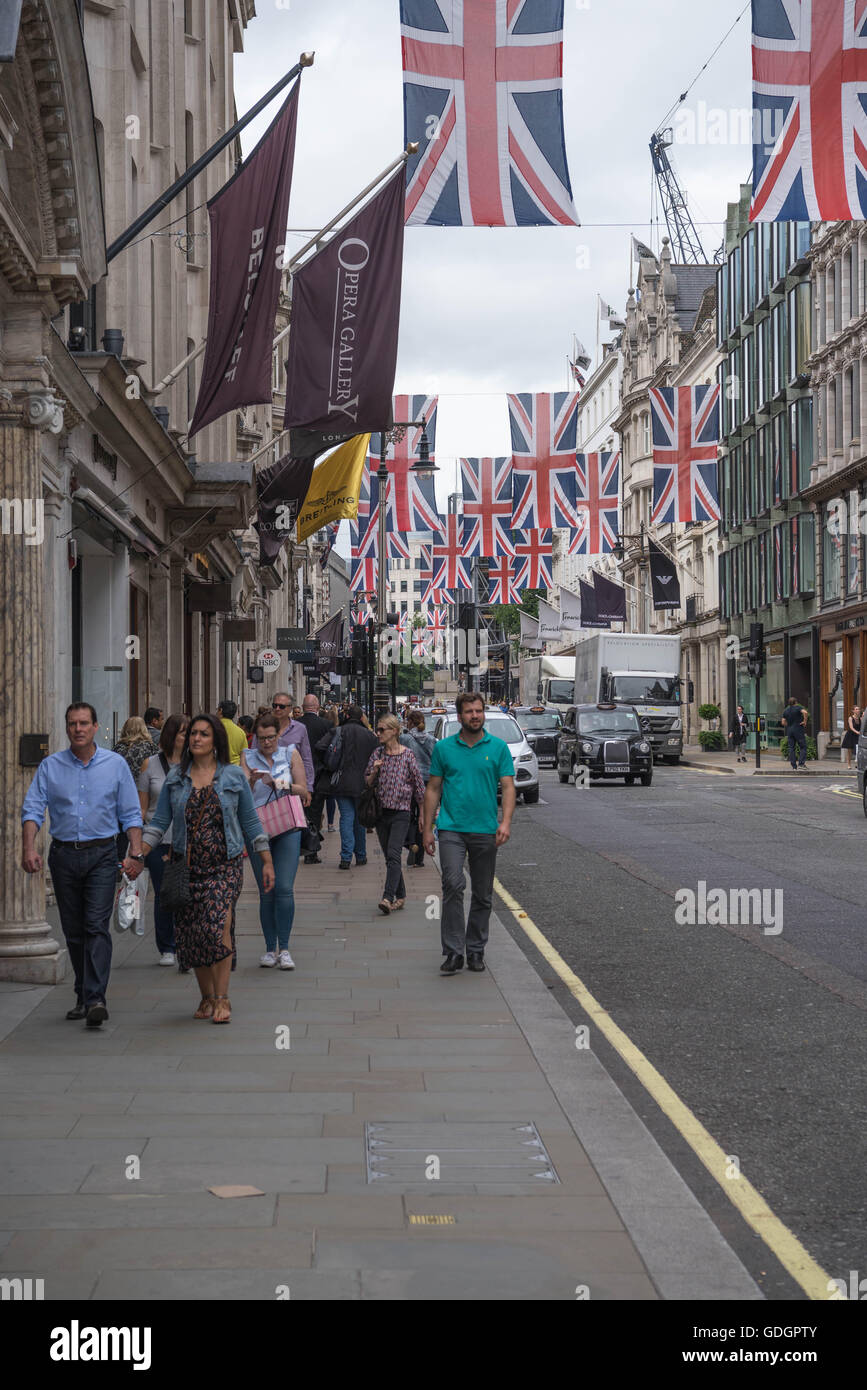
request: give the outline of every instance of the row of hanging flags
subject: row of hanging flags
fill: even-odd
[[[565,154],[562,106],[562,0],[401,0],[405,138],[419,147],[344,226],[293,274],[284,430],[289,432],[289,452],[258,475],[261,562],[272,563],[293,524],[299,536],[328,525],[331,546],[340,516],[355,516],[356,591],[370,591],[378,560],[371,523],[381,503],[364,458],[377,455],[377,431],[391,430],[399,319],[404,226],[529,226],[577,224]],[[409,529],[430,533],[430,596],[446,594],[466,578],[466,559],[484,554],[490,561],[501,600],[550,580],[551,528],[567,529],[571,554],[605,554],[617,543],[618,453],[576,453],[576,393],[510,395],[512,458],[462,461],[465,517],[439,519],[431,487],[405,474],[416,442],[390,452],[386,506],[390,555],[399,555]],[[867,216],[867,6],[863,0],[752,0],[754,158],[752,220],[848,220]],[[208,203],[211,243],[208,339],[190,437],[231,409],[272,401],[272,341],[280,291],[297,129],[300,78],[250,157]],[[719,389],[709,385],[652,389],[653,485],[651,524],[719,519],[715,449],[719,438]],[[582,354],[571,365],[579,389],[589,360]],[[316,469],[315,459],[337,445],[336,452]],[[425,417],[431,429],[436,408],[428,400]]]

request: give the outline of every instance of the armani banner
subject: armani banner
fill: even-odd
[[[613,621],[626,622],[626,593],[623,587],[593,571],[593,577],[596,600],[597,617],[609,622]]]
[[[272,565],[296,523],[299,511],[309,489],[313,468],[313,459],[296,459],[286,454],[275,465],[261,470],[257,476],[257,519],[254,525],[259,536],[260,548],[259,565]]]
[[[392,422],[392,397],[397,355],[402,270],[404,166],[336,236],[292,277],[292,329],[289,340],[284,428],[291,429],[292,452],[297,456],[313,455],[361,433],[390,429]]]
[[[597,597],[594,587],[583,580],[578,580],[581,603],[581,628],[610,628],[610,621],[599,617],[597,611]]]
[[[278,115],[239,171],[208,203],[211,241],[207,342],[198,397],[189,433],[189,437],[233,408],[272,401],[272,351],[294,159],[299,85],[297,81]]]
[[[681,605],[680,587],[675,562],[648,536],[653,610],[679,610]]]

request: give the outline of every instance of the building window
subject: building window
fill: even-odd
[[[847,396],[849,401],[851,426],[849,442],[860,441],[860,361],[856,359],[847,370],[845,374]]]
[[[806,371],[806,362],[811,350],[811,285],[807,282],[802,282],[788,293],[788,380],[792,382]]]
[[[742,450],[742,475],[743,479],[741,494],[743,501],[743,518],[745,522],[752,520],[755,514],[755,469],[754,465],[755,455],[755,436],[751,435],[745,439]]]
[[[642,453],[648,456],[651,452],[650,417],[648,412],[644,412],[641,417],[642,433]]]
[[[402,581],[400,587],[400,593],[408,593],[408,586],[407,581]]]
[[[849,596],[855,596],[858,592],[858,576],[860,539],[859,522],[859,500],[857,488],[849,491],[849,507],[847,545],[847,566],[846,591]]]
[[[828,387],[828,429],[830,446],[832,451],[843,451],[843,413],[842,380],[840,376],[835,376],[830,381]]]
[[[833,328],[835,333],[840,332],[842,328],[843,309],[842,260],[835,261],[833,268]]]
[[[811,594],[815,591],[815,517],[813,513],[803,513],[799,517],[800,591],[802,595]]]
[[[812,398],[806,397],[791,404],[789,414],[791,469],[791,494],[796,495],[809,485],[812,460],[813,429],[812,424]]]
[[[751,416],[755,406],[755,363],[754,338],[751,334],[744,338],[742,348],[743,394],[742,419],[746,422]]]
[[[838,507],[832,503],[825,506],[823,521],[823,597],[826,602],[839,599],[841,592],[841,579],[842,531]]]
[[[774,307],[771,317],[772,321],[772,336],[771,351],[772,355],[771,374],[771,394],[775,396],[784,388],[786,373],[785,369],[787,344],[786,331],[786,311],[785,300]]]

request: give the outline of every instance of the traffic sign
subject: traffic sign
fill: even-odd
[[[283,662],[279,652],[271,648],[265,648],[257,654],[256,663],[263,668],[266,673],[272,673],[277,671]]]

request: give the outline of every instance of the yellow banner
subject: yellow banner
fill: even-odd
[[[329,523],[342,518],[356,519],[361,483],[371,436],[370,433],[356,436],[342,444],[324,462],[314,469],[308,491],[297,519],[296,530],[298,541],[303,540]]]

